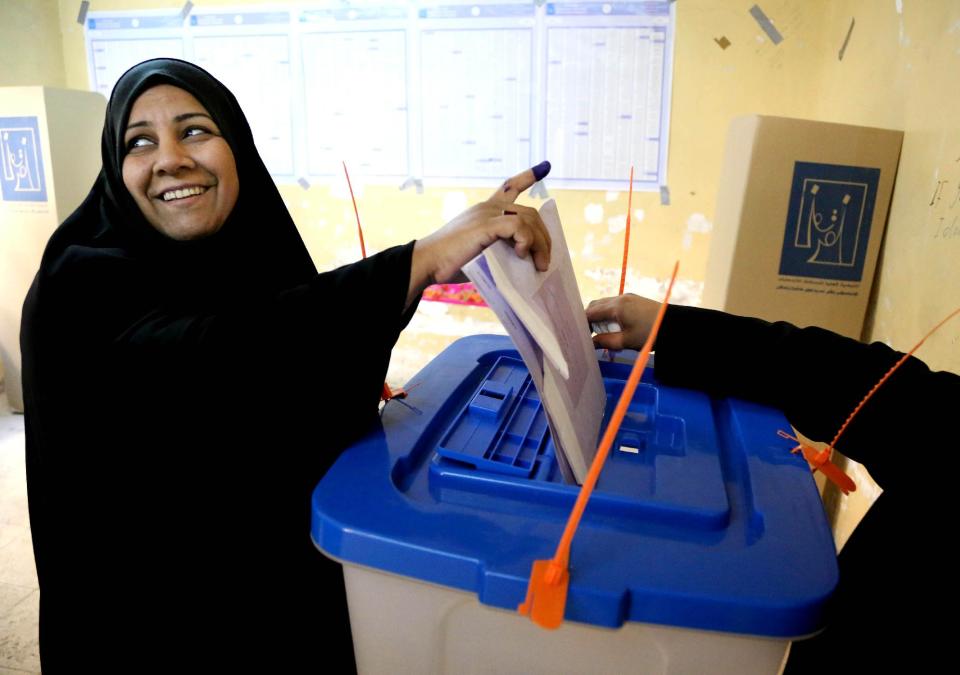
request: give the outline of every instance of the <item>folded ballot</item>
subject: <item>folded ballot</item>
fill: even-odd
[[[528,258],[520,259],[506,241],[497,241],[462,269],[506,328],[529,371],[545,409],[560,468],[567,482],[582,483],[594,456],[606,401],[605,391],[555,200],[549,200],[540,208],[540,215],[548,230],[552,241],[550,266],[546,271],[539,272]]]

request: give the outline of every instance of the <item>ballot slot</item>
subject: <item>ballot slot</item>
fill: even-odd
[[[529,374],[520,356],[500,355],[480,377],[474,389],[455,409],[433,453],[430,470],[430,489],[438,499],[460,501],[462,491],[496,497],[509,494],[511,499],[536,503],[565,503],[575,496],[577,487],[562,480],[545,410]],[[652,371],[638,386],[614,444],[619,451],[611,454],[600,477],[591,507],[604,511],[683,514],[684,519],[704,527],[713,527],[724,519],[728,508],[717,454],[695,450],[688,453],[684,418],[672,413],[681,406],[652,379]],[[613,404],[621,396],[630,364],[600,363],[608,404],[601,430],[606,427]],[[665,412],[661,407],[662,395],[667,397],[673,410]],[[689,473],[680,468],[692,467]]]
[[[562,482],[562,476],[537,471],[538,462],[554,466],[556,449],[551,440],[545,410],[530,376],[520,359],[500,356],[490,369],[468,402],[456,416],[442,437],[436,451],[439,457],[469,465],[478,470],[557,482]],[[638,456],[649,449],[674,450],[683,440],[672,420],[665,418],[658,425],[658,393],[656,387],[642,383],[637,389],[618,435],[616,448],[625,448],[624,452]],[[615,377],[604,381],[608,401],[617,401],[625,381]]]
[[[546,451],[548,427],[542,403],[529,375],[519,359],[500,357],[495,362],[467,404],[456,416],[442,437],[437,449],[438,456],[488,472],[530,478],[535,472],[539,461]],[[546,461],[552,466],[553,452]]]

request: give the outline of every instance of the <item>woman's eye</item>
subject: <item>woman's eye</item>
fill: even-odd
[[[154,144],[149,138],[142,136],[138,136],[128,141],[127,146],[128,151]]]
[[[202,127],[188,127],[184,132],[184,137],[190,137],[203,135],[211,133],[208,130]]]

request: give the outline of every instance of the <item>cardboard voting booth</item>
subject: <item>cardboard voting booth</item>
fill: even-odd
[[[853,338],[860,339],[881,244],[904,133],[897,131],[786,118],[752,115],[734,119],[728,133],[703,296],[704,306],[773,321],[785,320],[800,326],[817,325]]]
[[[0,359],[4,364],[6,393],[13,409],[22,410],[21,364],[19,337],[22,303],[39,265],[45,244],[54,230],[81,202],[92,186],[101,166],[100,135],[103,125],[106,101],[102,94],[35,86],[0,88]]]

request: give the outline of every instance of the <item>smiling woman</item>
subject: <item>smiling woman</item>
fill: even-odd
[[[458,280],[461,266],[497,239],[507,239],[541,270],[549,264],[549,237],[535,210],[512,202],[550,169],[546,163],[511,178],[488,201],[472,206],[434,234],[331,272],[318,273],[254,145],[249,126],[233,95],[207,72],[187,62],[161,58],[135,66],[118,80],[107,109],[101,145],[103,168],[86,200],[53,234],[23,308],[22,339],[29,506],[41,595],[40,646],[43,673],[76,672],[84,667],[113,672],[200,670],[294,672],[315,669],[319,657],[347,671],[353,658],[341,568],[318,553],[309,537],[309,493],[348,441],[376,424],[377,405],[392,347],[428,283]],[[353,329],[348,336],[331,330],[347,314]]]

